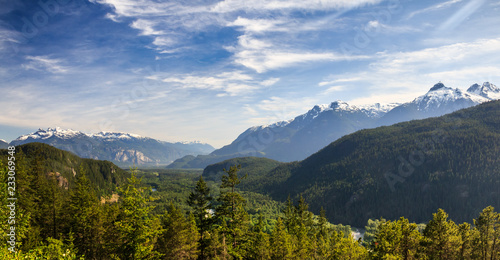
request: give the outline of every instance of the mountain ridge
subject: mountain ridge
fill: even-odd
[[[172,143],[158,140],[151,138],[129,133],[119,132],[101,132],[93,134],[89,134],[78,131],[56,127],[57,128],[40,129],[34,133],[23,135],[12,141],[9,145],[20,145],[33,142],[39,142],[48,144],[53,146],[73,153],[84,158],[99,159],[112,161],[122,166],[141,165],[146,166],[151,165],[167,165],[176,159],[189,154],[207,154],[215,149],[211,146],[200,142],[180,143],[182,142]]]

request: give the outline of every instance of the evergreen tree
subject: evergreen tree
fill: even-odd
[[[293,247],[291,242],[291,238],[287,231],[281,218],[278,218],[276,225],[271,235],[271,259],[281,259],[279,260],[293,259]]]
[[[174,260],[179,259],[197,259],[198,255],[198,246],[199,234],[194,215],[190,214],[190,218],[186,219],[179,208],[172,203],[171,202],[168,212],[162,217],[162,232],[160,238],[158,239],[157,250],[163,255],[161,259],[170,259]]]
[[[443,209],[438,209],[438,212],[433,214],[433,218],[427,225],[424,231],[423,250],[429,259],[456,259],[460,254],[459,250],[462,243],[458,228],[458,226],[452,221],[448,219],[448,215]]]
[[[202,176],[200,176],[194,191],[190,193],[187,203],[193,210],[194,217],[196,218],[196,222],[200,235],[200,239],[199,243],[200,251],[199,259],[206,259],[205,249],[208,245],[209,241],[207,239],[206,234],[210,231],[213,220],[211,216],[212,205],[211,204],[212,197],[210,195],[210,190],[207,185]]]
[[[331,255],[330,259],[342,259],[359,260],[363,260],[368,259],[368,253],[366,249],[360,244],[360,242],[355,240],[350,234],[346,236],[342,233],[333,232],[335,234],[331,237],[331,241],[330,243],[331,247],[330,252],[331,250]],[[391,259],[389,258],[382,258],[385,259]]]
[[[474,248],[475,248],[475,244],[478,239],[478,233],[476,229],[471,229],[471,225],[468,223],[463,223],[458,226],[459,234],[461,238],[462,243],[460,247],[458,259],[462,260],[477,259],[479,255],[475,255]]]
[[[238,177],[237,172],[242,168],[239,166],[231,166],[229,170],[223,169],[228,175],[222,175],[221,192],[220,196],[218,200],[220,203],[216,210],[216,214],[219,220],[225,224],[224,228],[222,231],[222,239],[228,246],[229,253],[234,257],[240,258],[245,255],[243,248],[245,248],[242,244],[245,242],[244,237],[248,228],[248,215],[244,208],[245,200],[236,190],[237,185],[240,184],[242,178]],[[226,234],[229,235],[230,240],[228,244],[226,238]]]
[[[69,224],[70,226],[69,230],[74,234],[74,242],[79,254],[84,255],[89,259],[94,259],[99,258],[102,254],[102,248],[103,244],[102,237],[103,233],[102,210],[98,199],[92,187],[82,164],[76,178],[75,186],[70,190],[70,197],[68,205]]]
[[[488,206],[487,208],[483,209],[478,218],[473,221],[479,233],[478,249],[480,253],[480,259],[492,259],[500,259],[500,214],[495,212],[493,206]]]
[[[408,260],[406,259],[416,259],[417,249],[422,238],[415,223],[409,223],[408,219],[402,217],[397,221],[387,221],[379,223],[377,234],[373,243],[373,247],[372,256],[376,259],[391,258]]]
[[[269,254],[269,247],[270,243],[268,234],[264,232],[264,219],[262,215],[259,215],[258,223],[254,227],[251,234],[251,243],[248,250],[249,254],[248,258],[251,259],[260,260],[269,259],[270,255]]]
[[[122,259],[152,259],[158,255],[152,250],[156,241],[158,233],[157,219],[150,216],[151,206],[148,206],[149,199],[145,198],[144,189],[140,184],[142,182],[136,176],[136,170],[133,168],[131,177],[127,179],[127,183],[123,187],[119,189],[121,195],[119,213],[114,225],[118,234],[118,247],[115,249],[118,256]]]

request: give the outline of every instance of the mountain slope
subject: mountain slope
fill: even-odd
[[[241,134],[232,143],[214,151],[209,155],[203,155],[195,157],[189,156],[178,160],[167,167],[172,168],[203,168],[210,164],[230,158],[249,156],[264,157],[280,161],[287,162],[304,159],[325,146],[343,136],[354,132],[358,130],[412,120],[439,116],[488,101],[500,98],[500,88],[486,81],[482,86],[474,84],[466,91],[450,88],[441,83],[436,84],[425,94],[416,98],[411,102],[400,104],[391,104],[385,105],[377,104],[370,106],[353,106],[341,101],[334,102],[329,105],[317,105],[306,113],[291,120],[279,122],[265,126],[251,127]]]
[[[72,130],[65,130],[58,128],[50,128],[46,130],[40,129],[34,133],[22,136],[11,142],[11,145],[19,145],[34,142],[46,143],[57,148],[72,152],[81,157],[103,160],[108,160],[116,163],[121,166],[142,165],[165,165],[170,163],[174,160],[183,156],[193,154],[200,154],[212,152],[214,148],[207,144],[195,143],[170,143],[126,133],[101,132],[96,134],[88,134]]]
[[[365,225],[367,219],[381,217],[393,219],[403,215],[412,221],[425,222],[436,208],[444,208],[453,219],[460,222],[472,219],[477,212],[489,205],[500,207],[500,101],[492,101],[475,107],[466,109],[441,117],[401,123],[391,126],[359,131],[339,139],[301,162],[280,165],[267,174],[266,179],[272,184],[254,191],[269,193],[274,199],[285,200],[290,193],[292,198],[302,194],[310,204],[312,211],[319,212],[319,206],[324,206],[331,221],[359,226]]]
[[[69,152],[41,143],[29,143],[20,146],[16,146],[16,169],[21,169],[21,164],[25,163],[25,167],[33,164],[35,160],[38,160],[45,174],[55,176],[58,180],[60,186],[69,187],[74,183],[76,173],[83,167],[92,185],[100,195],[109,195],[115,190],[117,186],[124,183],[129,174],[109,161],[101,161],[90,159],[83,159]],[[0,150],[0,159],[4,161],[4,166],[8,154],[8,150]],[[26,174],[33,174],[32,171]],[[17,175],[21,174],[18,170]]]
[[[207,180],[220,181],[221,176],[225,174],[224,169],[229,170],[231,166],[236,166],[241,165],[241,169],[238,174],[240,176],[246,176],[244,181],[238,187],[245,190],[259,190],[263,187],[269,184],[265,178],[266,174],[283,163],[271,159],[255,157],[240,157],[227,160],[207,166],[203,171],[202,176]]]
[[[10,144],[5,141],[6,140],[0,139],[0,140],[0,149],[7,149],[9,145]]]

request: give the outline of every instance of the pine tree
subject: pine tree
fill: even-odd
[[[452,221],[448,219],[448,215],[443,209],[438,209],[438,212],[433,214],[433,218],[427,225],[424,231],[424,240],[422,243],[425,253],[429,259],[456,259],[458,256],[461,243],[461,238],[459,234],[457,225]]]
[[[223,241],[227,243],[229,252],[233,256],[239,258],[245,255],[243,243],[245,242],[243,238],[248,228],[248,215],[244,208],[245,200],[236,190],[237,185],[240,184],[242,178],[238,177],[237,173],[241,168],[241,166],[231,166],[229,170],[223,169],[228,175],[222,175],[221,192],[220,196],[218,200],[221,204],[216,210],[216,214],[219,220],[225,223],[227,227],[222,230],[222,235]],[[229,235],[230,240],[228,244],[226,241],[226,234]]]
[[[149,215],[152,207],[147,205],[149,200],[145,197],[144,190],[140,185],[141,181],[136,176],[136,170],[133,168],[131,177],[127,179],[127,183],[123,187],[119,189],[121,195],[119,213],[114,225],[118,234],[118,246],[115,250],[118,256],[122,259],[151,259],[157,257],[153,249],[158,233],[157,220]]]
[[[269,259],[270,255],[269,254],[269,235],[264,232],[264,219],[262,215],[259,215],[258,223],[255,225],[251,235],[251,243],[248,250],[249,254],[248,258],[251,259],[260,260]]]
[[[202,176],[200,178],[196,184],[195,190],[190,193],[187,203],[193,208],[193,212],[200,235],[200,239],[199,243],[200,251],[199,259],[206,259],[205,249],[208,245],[210,241],[207,240],[206,235],[211,228],[213,221],[211,214],[212,207],[211,202],[212,198],[210,195],[210,190],[207,185]]]
[[[315,259],[328,259],[330,256],[329,247],[330,249],[330,238],[331,230],[327,227],[328,222],[326,218],[326,213],[323,207],[322,207],[320,211],[320,216],[317,227],[317,238],[316,255]]]
[[[70,192],[70,199],[68,205],[68,210],[70,230],[74,235],[74,242],[79,254],[84,255],[89,259],[94,259],[99,257],[102,253],[102,249],[103,243],[102,238],[103,232],[102,213],[100,203],[92,187],[82,164],[80,165],[80,169],[76,179],[75,186]]]
[[[493,206],[488,206],[481,212],[479,217],[473,221],[479,232],[479,240],[478,247],[480,254],[481,259],[500,259],[500,214],[495,212]]]
[[[415,223],[409,223],[408,219],[402,217],[397,221],[382,221],[378,226],[377,234],[373,242],[373,250],[371,253],[374,258],[379,259],[386,257],[390,257],[400,259],[417,259],[417,249],[422,238]]]
[[[281,259],[279,260],[293,259],[293,247],[291,242],[291,238],[286,229],[281,218],[278,218],[276,225],[271,235],[271,259]]]
[[[171,203],[167,213],[165,213],[162,219],[162,232],[157,244],[157,250],[163,255],[162,259],[170,259],[174,260],[179,259],[197,259],[198,255],[198,247],[199,233],[196,224],[194,215],[190,215],[189,219],[186,219],[180,209]]]

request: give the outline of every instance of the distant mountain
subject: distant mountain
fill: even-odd
[[[2,139],[0,139],[0,149],[7,149],[9,145],[9,143]]]
[[[33,142],[45,143],[60,149],[69,151],[81,157],[102,160],[106,160],[114,162],[121,166],[141,165],[146,166],[166,165],[177,159],[187,155],[207,154],[214,150],[211,145],[199,143],[170,143],[157,140],[150,138],[128,133],[102,132],[95,134],[87,134],[79,131],[71,130],[66,130],[59,128],[49,128],[46,130],[40,129],[33,133],[21,136],[9,144],[12,145],[20,145]]]
[[[18,168],[16,179],[31,179],[25,176],[19,176],[25,174],[34,175],[35,173],[30,171],[26,171],[26,167],[32,167],[35,165],[34,160],[38,160],[38,167],[48,176],[52,176],[59,182],[59,186],[67,189],[74,183],[76,175],[80,170],[80,167],[83,167],[92,185],[95,189],[98,195],[110,195],[116,191],[116,187],[124,183],[130,174],[120,168],[114,164],[108,161],[104,161],[81,158],[72,153],[41,143],[30,143],[16,146],[16,164]],[[0,159],[4,159],[9,155],[7,150],[0,150]],[[22,190],[27,189],[27,187],[21,187]],[[25,166],[20,167],[20,163]],[[24,171],[19,169],[25,169]]]
[[[359,130],[413,120],[439,116],[488,101],[500,98],[500,88],[487,82],[480,86],[476,83],[470,87],[467,92],[457,89],[450,88],[441,83],[434,85],[426,94],[416,98],[411,102],[400,104],[377,104],[369,106],[354,106],[342,101],[337,101],[327,105],[316,105],[306,113],[291,120],[278,122],[270,125],[251,127],[237,137],[232,143],[214,151],[210,155],[188,156],[177,160],[167,167],[172,168],[203,168],[210,164],[231,158],[250,156],[264,157],[284,162],[289,162],[303,159],[341,137]]]
[[[500,99],[500,88],[499,88],[492,84],[488,82],[484,82],[482,86],[478,84],[474,84],[466,91],[486,98],[492,100]]]
[[[393,109],[380,118],[378,125],[390,125],[396,123],[417,119],[421,119],[439,116],[453,112],[461,109],[466,108],[488,101],[493,100],[496,96],[492,93],[500,93],[500,89],[487,82],[482,85],[491,87],[491,93],[487,93],[489,88],[478,88],[473,86],[480,86],[475,84],[469,88],[467,92],[461,90],[457,88],[446,87],[443,83],[439,83],[433,86],[426,94],[416,98],[411,102],[403,104]]]
[[[396,219],[403,215],[416,223],[427,222],[436,208],[444,208],[451,218],[459,222],[470,221],[480,209],[490,205],[500,208],[500,101],[491,101],[474,107],[461,110],[445,116],[407,122],[360,131],[343,137],[302,161],[282,164],[267,173],[258,173],[262,178],[254,183],[270,183],[263,186],[245,186],[251,191],[270,194],[274,199],[284,201],[289,195],[293,198],[303,195],[314,212],[319,212],[321,205],[325,208],[327,215],[331,221],[358,226],[364,226],[369,218],[379,218]]]

